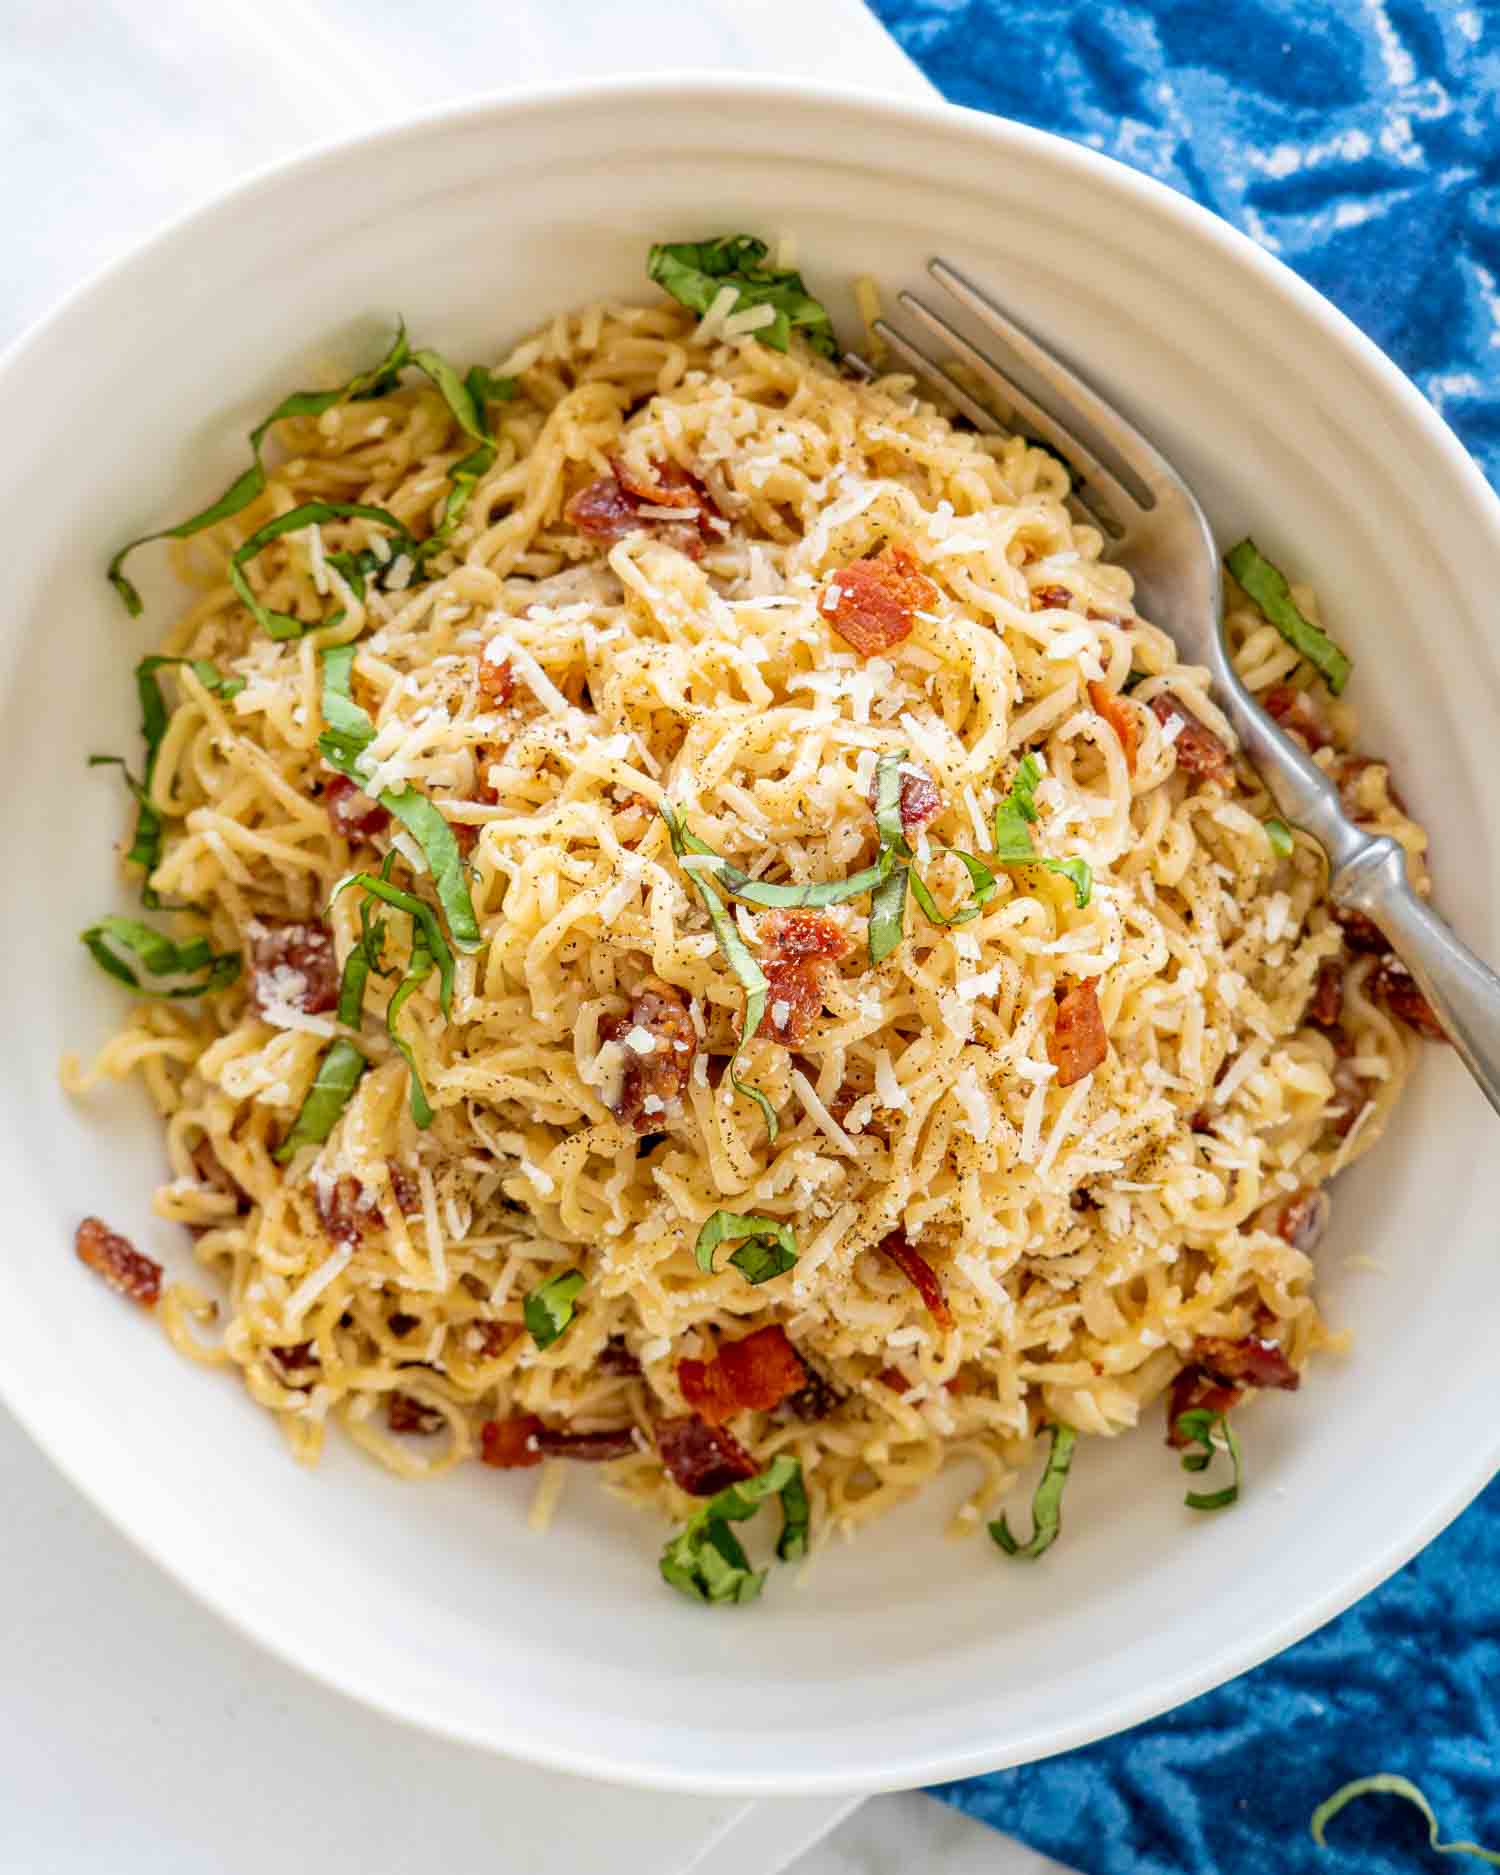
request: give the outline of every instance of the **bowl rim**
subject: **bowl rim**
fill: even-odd
[[[1062,170],[1128,194],[1142,210],[1185,227],[1195,240],[1250,268],[1302,317],[1316,324],[1376,389],[1395,404],[1458,478],[1493,549],[1500,558],[1500,498],[1445,420],[1401,369],[1343,313],[1289,266],[1218,215],[1168,185],[1110,156],[1043,129],[938,99],[900,98],[859,87],[791,77],[683,68],[493,90],[330,139],[266,163],[184,211],[90,272],[0,351],[0,385],[98,293],[126,279],[224,215],[365,150],[389,150],[501,116],[512,119],[622,100],[779,101],[845,111],[949,139],[979,138],[999,153],[1019,148]],[[490,1750],[543,1768],[616,1784],[685,1794],[744,1797],[815,1796],[904,1789],[971,1776],[1070,1750],[1155,1717],[1262,1663],[1332,1619],[1410,1560],[1474,1499],[1500,1467],[1500,1426],[1473,1444],[1440,1500],[1424,1515],[1289,1612],[1278,1625],[1232,1641],[1164,1680],[1065,1723],[1042,1724],[998,1755],[980,1741],[961,1751],[919,1751],[857,1775],[796,1765],[781,1772],[724,1770],[708,1776],[646,1759],[537,1742],[521,1722],[478,1724],[449,1716],[425,1690],[396,1695],[344,1659],[319,1656],[283,1637],[255,1595],[192,1573],[106,1477],[90,1475],[0,1363],[0,1398],[51,1462],[131,1543],[199,1602],[280,1661],[386,1717],[459,1744]]]

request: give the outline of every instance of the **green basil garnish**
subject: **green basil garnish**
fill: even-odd
[[[1226,555],[1226,566],[1246,594],[1290,646],[1319,672],[1332,695],[1341,695],[1353,667],[1350,658],[1317,626],[1307,619],[1296,605],[1284,574],[1260,552],[1252,540],[1246,537]]]
[[[776,1552],[783,1562],[797,1560],[807,1553],[809,1508],[799,1460],[781,1453],[762,1473],[733,1485],[709,1499],[666,1545],[659,1566],[664,1579],[686,1597],[711,1604],[744,1603],[754,1600],[762,1591],[768,1570],[752,1570],[745,1552],[729,1524],[746,1520],[774,1495],[781,1498],[783,1525]]]
[[[770,883],[752,878],[722,858],[692,832],[684,819],[678,818],[683,852],[720,860],[712,875],[729,895],[763,908],[820,908],[842,903],[873,889],[889,873],[890,865],[884,854],[870,866],[842,880],[818,881],[799,884]],[[698,876],[698,869],[685,866],[684,870]]]
[[[489,430],[485,402],[508,400],[515,392],[515,379],[496,376],[482,367],[474,366],[464,379],[434,350],[419,350],[412,353],[412,362],[424,371],[438,389],[459,427],[478,446],[449,469],[450,488],[435,531],[422,543],[421,556],[425,561],[446,544],[457,526],[478,483],[494,464],[497,448]]]
[[[1317,1807],[1310,1820],[1310,1834],[1319,1847],[1326,1847],[1325,1832],[1327,1824],[1351,1802],[1366,1795],[1392,1795],[1400,1797],[1414,1805],[1427,1821],[1430,1845],[1434,1851],[1444,1854],[1460,1853],[1473,1856],[1493,1866],[1500,1866],[1500,1853],[1467,1840],[1443,1843],[1439,1838],[1439,1827],[1434,1809],[1420,1788],[1406,1777],[1392,1773],[1380,1773],[1353,1780],[1343,1786]]]
[[[245,577],[243,567],[279,537],[333,520],[355,518],[368,520],[392,531],[391,560],[404,553],[415,566],[420,563],[420,546],[396,517],[383,508],[366,504],[313,501],[302,504],[266,523],[235,550],[229,561],[229,583],[260,626],[276,641],[297,639],[311,632],[337,624],[343,616],[342,609],[323,619],[304,622],[288,614],[273,611],[258,600]]]
[[[904,933],[904,910],[910,870],[906,864],[897,862],[872,892],[868,925],[868,952],[871,966],[877,965],[901,944]]]
[[[1294,850],[1295,843],[1291,829],[1286,822],[1278,817],[1270,817],[1265,820],[1263,824],[1271,850],[1279,858],[1289,857]]]
[[[971,921],[979,916],[983,908],[994,896],[998,888],[994,873],[978,858],[960,849],[938,846],[934,850],[948,853],[961,860],[969,875],[972,892],[972,902],[963,904],[950,914],[940,912],[931,891],[914,871],[910,883],[912,894],[929,922],[939,926],[954,926]]]
[[[1020,1559],[1036,1560],[1051,1546],[1060,1532],[1060,1511],[1063,1492],[1071,1465],[1077,1431],[1071,1427],[1057,1422],[1051,1428],[1051,1447],[1044,1471],[1033,1498],[1033,1537],[1023,1547],[1011,1534],[1004,1513],[988,1526],[991,1536],[1007,1555]]]
[[[385,977],[384,954],[385,920],[377,918],[372,922],[370,914],[370,900],[361,900],[359,911],[362,932],[347,957],[341,978],[336,1016],[342,1026],[358,1029],[361,1023],[364,993],[370,974]]]
[[[703,1224],[695,1244],[695,1256],[699,1268],[709,1274],[713,1274],[715,1253],[724,1241],[745,1240],[728,1260],[755,1286],[791,1269],[797,1261],[797,1247],[793,1227],[774,1219],[715,1210]]]
[[[407,828],[423,851],[454,943],[463,951],[476,950],[482,941],[457,843],[447,819],[429,798],[409,784],[398,790],[384,790],[377,797],[382,805]],[[377,731],[367,712],[351,699],[350,676],[355,650],[353,644],[330,647],[323,654],[322,710],[327,725],[317,744],[327,763],[367,790],[370,771],[362,756]],[[442,950],[432,947],[441,967]]]
[[[394,388],[410,355],[405,330],[401,324],[384,358],[372,369],[355,375],[338,389],[319,392],[297,392],[288,396],[249,434],[253,463],[206,509],[175,526],[134,539],[116,553],[110,563],[107,576],[132,616],[138,616],[142,608],[138,591],[122,572],[124,559],[137,547],[162,538],[185,539],[239,513],[264,490],[266,478],[260,451],[270,428],[281,419],[302,415],[318,415],[344,401],[357,401],[377,397]]]
[[[1068,879],[1073,886],[1077,909],[1084,909],[1090,901],[1092,886],[1091,868],[1082,858],[1062,860],[1041,856],[1036,850],[1030,829],[1039,819],[1033,793],[1042,778],[1041,766],[1034,754],[1029,753],[1020,761],[1008,795],[997,804],[994,815],[994,838],[997,857],[1006,865],[1035,864]]]
[[[747,995],[740,1036],[729,1065],[729,1078],[734,1089],[755,1102],[762,1112],[770,1139],[773,1143],[779,1131],[779,1119],[768,1097],[758,1088],[738,1078],[737,1067],[741,1054],[758,1030],[765,1013],[768,991],[767,979],[744,942],[724,902],[715,889],[693,869],[686,869],[706,909],[718,947]],[[680,860],[688,850],[686,829],[670,805],[663,801],[658,810],[667,827],[674,855]]]
[[[330,1135],[368,1064],[360,1050],[350,1041],[340,1038],[332,1043],[321,1059],[315,1078],[285,1139],[273,1155],[278,1164],[287,1164],[302,1146],[322,1144]]]
[[[181,943],[139,921],[116,915],[106,915],[79,935],[101,969],[139,994],[174,999],[188,999],[220,991],[236,980],[241,970],[240,952],[214,953],[208,940],[201,937]],[[165,987],[144,982],[111,944],[129,951],[148,975],[155,977],[179,977],[202,973],[200,982]]]
[[[523,1306],[525,1324],[538,1348],[544,1350],[559,1338],[573,1319],[574,1299],[585,1283],[583,1274],[574,1268],[548,1278],[526,1296]]]
[[[423,1130],[431,1125],[434,1116],[419,1075],[413,1050],[397,1031],[397,1019],[406,1001],[433,971],[435,961],[422,926],[414,923],[411,950],[407,970],[388,1003],[386,1022],[388,1037],[407,1063],[409,1074],[409,1102],[414,1123]]]
[[[696,243],[659,243],[651,245],[647,265],[648,277],[690,310],[704,316],[726,284],[738,288],[736,312],[767,304],[775,310],[775,319],[755,332],[754,337],[775,350],[787,352],[791,331],[800,329],[812,349],[831,359],[838,356],[838,346],[827,309],[808,293],[799,271],[767,266],[768,244],[754,236],[727,236]]]
[[[1184,1452],[1181,1462],[1184,1470],[1195,1473],[1206,1470],[1217,1450],[1213,1438],[1215,1429],[1222,1431],[1227,1452],[1231,1460],[1233,1475],[1231,1484],[1217,1491],[1206,1493],[1188,1492],[1183,1501],[1194,1510],[1211,1511],[1227,1507],[1236,1502],[1240,1494],[1241,1476],[1241,1451],[1227,1414],[1203,1408],[1193,1408],[1178,1414],[1173,1430],[1201,1449]]]

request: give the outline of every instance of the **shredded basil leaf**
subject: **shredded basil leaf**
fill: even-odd
[[[747,234],[693,243],[653,243],[648,255],[647,276],[690,310],[704,316],[726,284],[737,288],[736,313],[762,304],[773,307],[776,317],[753,335],[776,351],[787,352],[791,331],[800,329],[812,349],[829,358],[838,357],[838,346],[826,307],[809,295],[799,272],[767,265],[767,243]]]
[[[666,1545],[659,1566],[664,1579],[689,1598],[713,1604],[750,1602],[761,1593],[768,1570],[752,1571],[745,1551],[729,1525],[750,1518],[770,1497],[780,1495],[784,1523],[776,1551],[783,1561],[796,1560],[807,1552],[808,1502],[799,1460],[781,1453],[762,1473],[733,1485],[708,1500]]]
[[[1227,1452],[1232,1462],[1233,1476],[1231,1484],[1217,1491],[1206,1493],[1188,1492],[1184,1500],[1186,1505],[1197,1510],[1211,1511],[1227,1507],[1236,1502],[1240,1494],[1241,1478],[1241,1449],[1226,1414],[1202,1408],[1193,1408],[1178,1415],[1173,1429],[1201,1449],[1185,1451],[1181,1461],[1184,1470],[1196,1473],[1206,1470],[1217,1449],[1213,1436],[1216,1429],[1222,1432]]]
[[[360,902],[361,934],[347,957],[341,978],[336,1017],[344,1027],[358,1029],[361,1023],[364,993],[370,974],[384,976],[384,941],[387,925],[384,919],[371,920],[369,899]]]
[[[106,915],[79,935],[97,964],[108,974],[140,994],[179,1000],[214,993],[234,982],[242,970],[240,952],[214,953],[207,938],[199,937],[183,944],[139,921],[116,915]],[[203,973],[199,982],[166,986],[144,982],[111,945],[128,950],[150,977],[183,977]]]
[[[979,916],[983,908],[995,895],[998,888],[994,873],[978,858],[960,849],[935,845],[934,850],[948,853],[960,860],[968,872],[972,890],[972,901],[961,905],[950,914],[942,914],[930,890],[914,871],[910,880],[910,891],[929,922],[939,926],[954,926],[971,921]]]
[[[377,797],[382,805],[407,828],[423,851],[455,946],[464,951],[478,949],[481,938],[458,846],[449,823],[433,801],[409,784],[398,790],[384,790]],[[377,732],[367,712],[352,700],[349,680],[356,647],[348,644],[327,648],[323,653],[322,709],[327,726],[318,739],[318,748],[330,765],[368,791],[369,769],[361,757]],[[444,952],[434,945],[434,953],[441,966]]]
[[[790,1225],[764,1216],[736,1214],[721,1209],[712,1213],[702,1226],[695,1245],[695,1255],[699,1268],[709,1274],[713,1274],[715,1253],[724,1241],[744,1239],[742,1246],[728,1259],[751,1283],[757,1285],[792,1268],[798,1259],[795,1233]]]
[[[1292,831],[1286,822],[1278,817],[1270,817],[1265,820],[1263,824],[1271,850],[1278,858],[1285,858],[1293,853],[1295,845]]]
[[[711,872],[712,879],[732,896],[764,908],[819,908],[847,901],[875,887],[888,874],[890,862],[883,853],[872,865],[842,880],[787,884],[770,883],[752,878],[718,855],[691,831],[683,817],[678,817],[683,853],[717,860]],[[704,870],[685,864],[683,869],[695,878]]]
[[[431,1125],[434,1115],[420,1078],[412,1048],[397,1031],[397,1019],[406,1001],[433,970],[435,961],[422,925],[414,923],[412,947],[407,970],[387,1005],[386,1028],[391,1041],[406,1062],[408,1069],[410,1110],[415,1124],[423,1130]]]
[[[574,1299],[583,1286],[585,1279],[581,1271],[570,1269],[551,1276],[526,1296],[523,1306],[525,1324],[538,1348],[544,1350],[555,1342],[570,1324],[574,1314]]]
[[[137,590],[122,572],[123,562],[137,546],[165,538],[184,539],[240,512],[263,491],[266,478],[260,448],[272,426],[283,419],[301,415],[317,415],[343,402],[379,397],[394,387],[410,355],[404,325],[400,325],[385,356],[373,369],[357,374],[335,390],[293,393],[283,400],[248,436],[254,461],[207,509],[174,526],[134,539],[118,551],[109,564],[108,577],[132,617],[139,615],[143,607]]]
[[[360,1050],[350,1041],[340,1037],[332,1043],[321,1060],[314,1080],[285,1139],[273,1155],[278,1164],[287,1164],[302,1146],[322,1144],[330,1135],[368,1064]]]
[[[868,925],[868,954],[872,966],[877,965],[900,945],[904,934],[904,909],[910,869],[904,864],[898,863],[872,892]]]
[[[1081,857],[1062,860],[1041,856],[1037,851],[1029,828],[1039,820],[1033,793],[1043,777],[1041,766],[1034,754],[1028,753],[1019,764],[1008,794],[995,806],[994,831],[996,855],[1005,865],[1036,864],[1067,879],[1073,884],[1076,907],[1083,910],[1090,902],[1092,887],[1091,867]]]
[[[229,562],[229,581],[235,592],[268,636],[280,641],[291,640],[340,622],[342,610],[320,620],[304,621],[266,607],[257,599],[244,574],[243,567],[279,537],[333,520],[353,518],[366,519],[392,531],[392,559],[404,554],[416,564],[420,561],[420,547],[397,518],[387,510],[366,504],[315,501],[304,503],[266,523],[235,550]]]
[[[435,351],[425,349],[412,352],[411,361],[432,380],[464,434],[478,446],[448,470],[450,488],[435,531],[421,544],[421,559],[429,558],[450,540],[478,483],[493,465],[498,450],[489,430],[485,405],[488,400],[507,398],[513,394],[516,381],[495,375],[476,365],[462,380],[454,368]]]
[[[909,751],[902,749],[882,755],[877,761],[875,773],[875,798],[874,813],[881,856],[888,852],[904,859],[912,858],[912,851],[906,838],[901,812],[901,767]]]
[[[367,893],[409,916],[413,922],[415,947],[418,932],[431,958],[435,961],[440,977],[440,1007],[445,1017],[451,1015],[454,968],[452,951],[444,937],[435,913],[425,901],[391,884],[387,877],[354,872],[339,880],[330,895],[329,906],[350,886],[357,886]]]
[[[1004,1513],[988,1526],[991,1536],[1007,1555],[1020,1559],[1036,1560],[1053,1544],[1060,1532],[1060,1514],[1062,1495],[1072,1461],[1076,1432],[1072,1427],[1057,1422],[1051,1428],[1051,1447],[1044,1471],[1033,1498],[1034,1535],[1023,1547],[1011,1533]]]
[[[1472,1855],[1493,1866],[1500,1866],[1500,1853],[1466,1840],[1445,1843],[1439,1840],[1439,1827],[1433,1807],[1418,1786],[1404,1776],[1392,1773],[1380,1773],[1353,1780],[1343,1786],[1317,1807],[1310,1821],[1310,1833],[1318,1847],[1326,1847],[1325,1832],[1327,1824],[1350,1803],[1366,1795],[1392,1795],[1400,1797],[1414,1805],[1427,1820],[1430,1846],[1438,1853]]]
[[[773,1143],[779,1131],[779,1119],[771,1102],[761,1090],[739,1078],[736,1067],[745,1048],[757,1032],[764,1016],[768,992],[767,980],[742,938],[725,904],[713,887],[693,869],[684,868],[704,904],[719,948],[747,995],[740,1037],[729,1065],[729,1078],[734,1089],[758,1104],[766,1124],[769,1138]],[[658,810],[668,829],[672,850],[680,862],[689,849],[690,836],[671,805],[663,800]]]
[[[1246,537],[1226,555],[1226,566],[1246,594],[1286,641],[1320,673],[1332,695],[1341,695],[1352,669],[1352,662],[1328,635],[1303,615],[1294,602],[1285,575],[1259,551],[1252,540]]]

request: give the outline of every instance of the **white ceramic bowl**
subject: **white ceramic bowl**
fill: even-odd
[[[102,576],[115,543],[193,508],[244,462],[246,428],[313,366],[368,361],[399,310],[423,341],[486,360],[550,311],[602,293],[643,293],[647,241],[731,231],[795,232],[810,280],[848,323],[851,274],[911,285],[935,250],[966,264],[1120,399],[1188,475],[1227,541],[1247,532],[1319,588],[1358,666],[1352,694],[1434,839],[1438,898],[1470,941],[1497,956],[1497,828],[1481,806],[1500,721],[1488,623],[1500,574],[1500,510],[1474,467],[1417,392],[1332,309],[1264,253],[1176,194],[1085,150],[1001,121],[780,83],[677,79],[551,91],[444,114],[279,168],[182,223],[78,294],[0,366],[0,510],[8,523],[0,793],[8,803],[6,1252],[0,1263],[0,1389],[60,1467],[185,1585],[292,1662],[374,1705],[437,1731],[576,1772],[682,1789],[795,1792],[911,1785],[1027,1759],[1086,1741],[1195,1694],[1289,1643],[1375,1584],[1434,1534],[1486,1480],[1500,1447],[1494,1343],[1500,1276],[1493,1226],[1500,1181],[1493,1120],[1448,1053],[1430,1049],[1382,1149],[1339,1186],[1323,1267],[1327,1310],[1358,1335],[1350,1358],[1319,1362],[1298,1396],[1268,1398],[1245,1418],[1250,1487],[1232,1515],[1194,1516],[1156,1424],[1117,1444],[1084,1443],[1068,1491],[1065,1537],[1037,1568],[940,1536],[956,1480],[822,1560],[802,1589],[784,1571],[751,1610],[703,1610],[669,1593],[655,1575],[661,1531],[572,1477],[549,1537],[525,1529],[529,1483],[472,1467],[431,1487],[406,1486],[337,1445],[316,1473],[293,1465],[272,1425],[230,1379],[195,1369],[75,1264],[69,1242],[79,1214],[95,1210],[182,1270],[188,1247],[148,1209],[163,1157],[142,1097],[108,1089],[75,1106],[58,1092],[57,1055],[96,1044],[124,1008],[74,935],[113,899],[109,847],[122,822],[117,781],[84,772],[87,751],[135,746],[130,666],[167,621],[168,584],[156,581],[145,621],[127,622]]]

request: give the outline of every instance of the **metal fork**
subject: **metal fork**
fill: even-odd
[[[1019,428],[1048,445],[1072,466],[1078,498],[1111,540],[1110,553],[1133,573],[1141,613],[1171,634],[1185,660],[1210,669],[1215,697],[1287,820],[1319,841],[1328,858],[1333,903],[1372,919],[1409,970],[1492,1107],[1500,1112],[1500,981],[1411,889],[1399,843],[1362,830],[1345,814],[1335,785],[1255,702],[1234,669],[1224,637],[1221,560],[1205,515],[1189,488],[1150,442],[1060,360],[1014,322],[990,297],[952,265],[936,258],[928,264],[932,278],[1044,386],[1052,404],[1045,409],[945,317],[910,292],[899,294],[901,308],[949,355],[960,360],[1011,409],[1012,424],[1004,425],[936,360],[882,318],[873,329],[917,374],[932,381],[983,431]],[[1089,431],[1116,460],[1120,473],[1107,465],[1076,431]],[[874,375],[864,360],[847,359],[861,375]]]

